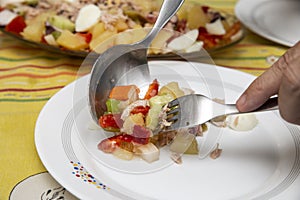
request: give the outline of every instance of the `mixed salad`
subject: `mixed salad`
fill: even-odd
[[[150,163],[159,159],[160,152],[160,148],[170,144],[170,149],[172,153],[179,156],[184,153],[193,154],[198,154],[198,148],[195,136],[200,135],[207,129],[205,124],[189,129],[159,133],[160,126],[169,126],[165,119],[164,105],[176,98],[193,92],[192,90],[180,88],[177,82],[170,82],[162,87],[160,87],[158,81],[154,80],[150,85],[144,97],[140,98],[138,86],[133,85],[119,86],[115,86],[110,93],[109,98],[106,103],[107,108],[107,112],[99,118],[99,123],[102,128],[107,131],[115,132],[115,135],[102,141],[98,144],[98,148],[105,153],[111,153],[120,159],[130,160],[137,156]],[[177,161],[178,158],[173,157]]]
[[[99,142],[98,149],[106,153],[110,153],[119,158],[126,160],[131,160],[137,156],[150,163],[159,159],[160,153],[160,148],[167,146],[171,154],[172,160],[177,163],[181,163],[182,154],[199,154],[197,137],[201,137],[207,129],[207,123],[189,128],[182,128],[175,131],[165,131],[164,128],[171,125],[166,119],[167,104],[174,99],[184,95],[195,93],[190,89],[180,87],[177,82],[170,82],[161,87],[156,78],[149,86],[145,95],[140,98],[140,90],[136,85],[116,86],[112,89],[106,102],[107,111],[99,119],[99,124],[105,131],[114,132],[114,136],[105,139]],[[243,115],[223,116],[214,119],[209,122],[219,127],[228,127],[237,131],[248,131],[254,128],[258,122],[254,114],[244,114]],[[214,159],[218,158],[223,150],[218,146],[211,152],[210,157]]]
[[[145,36],[156,20],[161,4],[161,0],[151,0],[147,1],[133,0],[2,0],[0,6],[0,25],[5,31],[27,40],[56,47],[62,50],[66,50],[88,52],[94,51],[101,53],[108,48],[117,44],[127,44],[135,42],[145,37]],[[240,23],[234,16],[216,10],[210,7],[186,2],[180,9],[176,15],[169,21],[163,30],[152,43],[149,54],[164,54],[176,51],[187,52],[199,51],[201,48],[212,49],[231,43],[241,37],[242,32]]]

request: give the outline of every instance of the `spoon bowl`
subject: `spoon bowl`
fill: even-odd
[[[100,55],[96,60],[93,66],[89,83],[89,93],[88,97],[90,112],[94,121],[98,124],[99,117],[103,115],[106,110],[106,104],[110,91],[117,85],[126,85],[131,84],[140,85],[150,82],[150,76],[147,58],[147,51],[152,41],[158,33],[176,12],[181,6],[184,0],[165,0],[161,7],[159,15],[153,27],[144,39],[136,43],[127,45],[117,45],[110,48]]]

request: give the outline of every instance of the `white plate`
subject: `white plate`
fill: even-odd
[[[10,193],[9,200],[14,200],[35,199],[45,200],[50,199],[58,199],[77,200],[77,198],[71,194],[64,188],[58,183],[54,180],[50,174],[46,172],[42,172],[44,173],[39,173],[28,177],[17,184]],[[34,188],[34,190],[31,189]]]
[[[87,104],[86,90],[89,76],[86,76],[69,85],[56,94],[46,105],[39,116],[36,126],[35,138],[37,150],[42,161],[47,169],[56,180],[72,193],[82,199],[168,199],[177,200],[185,198],[190,199],[271,199],[300,199],[300,193],[298,189],[300,185],[300,162],[299,158],[300,142],[299,130],[297,126],[290,125],[283,122],[276,112],[271,112],[257,115],[260,123],[253,131],[245,132],[235,132],[228,129],[222,129],[223,134],[220,143],[223,152],[220,158],[213,160],[209,158],[200,160],[195,156],[184,156],[182,165],[173,164],[163,161],[166,157],[161,157],[161,164],[148,164],[140,160],[129,162],[119,160],[110,155],[102,155],[103,153],[95,149],[103,132],[99,130],[92,130]],[[150,68],[153,76],[159,76],[157,80],[164,80],[173,79],[177,72],[182,72],[176,79],[179,83],[190,87],[211,96],[221,96],[225,94],[225,100],[232,103],[248,84],[253,80],[253,76],[237,71],[202,64],[164,61],[160,62],[150,62]],[[145,166],[147,170],[135,173],[141,166]],[[127,166],[135,166],[134,170],[129,170]],[[223,84],[223,89],[217,89]],[[101,159],[107,156],[105,162]],[[218,71],[222,77],[218,77]],[[183,78],[187,78],[185,82]]]
[[[235,8],[235,13],[239,20],[247,27],[254,32],[272,41],[289,47],[293,46],[296,42],[300,40],[300,0],[239,0]]]

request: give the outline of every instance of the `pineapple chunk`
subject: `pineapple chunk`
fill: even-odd
[[[145,126],[144,117],[142,113],[138,113],[138,114],[131,115],[127,118],[126,119],[124,122],[122,129],[122,131],[128,133],[126,134],[131,134],[133,133],[133,129],[135,125]]]
[[[26,21],[27,26],[26,27],[21,34],[24,38],[25,39],[37,42],[41,42],[43,36],[45,31],[45,23],[48,18],[54,14],[51,12],[47,13],[44,13],[40,15],[40,16],[28,21]]]
[[[139,146],[136,151],[136,154],[140,156],[141,158],[149,163],[151,163],[159,159],[160,152],[158,148],[153,144],[151,143],[147,143],[149,144]]]
[[[105,51],[108,48],[114,45],[115,35],[117,34],[117,30],[115,29],[113,30],[107,30],[105,31],[101,34],[95,38],[93,37],[91,42],[90,43],[90,48],[95,51],[99,53],[101,53]]]
[[[25,39],[37,42],[41,42],[42,37],[45,31],[45,27],[43,22],[39,21],[36,23],[32,23],[26,26],[22,33],[21,34],[24,38]]]
[[[158,95],[161,95],[168,94],[172,96],[173,96],[174,99],[180,97],[184,95],[184,91],[180,89],[178,83],[176,82],[171,82],[169,83],[164,86],[159,90]]]
[[[170,30],[162,29],[154,39],[151,44],[151,51],[155,54],[162,53],[165,47],[166,47],[167,41],[168,40],[173,36],[174,32]]]
[[[74,34],[67,30],[64,30],[61,34],[57,39],[56,42],[63,47],[68,48],[66,49],[76,50],[80,50],[84,49],[88,47],[88,43],[86,42],[85,38],[79,35]]]
[[[120,148],[116,148],[113,152],[112,154],[116,157],[123,160],[132,160],[134,155],[133,153],[124,149]]]
[[[187,19],[188,12],[190,9],[194,4],[189,3],[186,3],[182,4],[182,5],[177,12],[177,17],[178,15],[179,20],[186,19]]]
[[[137,27],[131,30],[132,34],[132,42],[134,43],[139,41],[143,39],[147,34],[149,30],[148,29],[138,28],[138,25]]]
[[[122,44],[131,44],[132,42],[132,32],[130,31],[125,31],[123,32],[118,34],[115,40],[115,45]]]
[[[115,25],[115,29],[116,28],[118,32],[120,32],[124,31],[128,29],[128,27],[127,23],[123,20],[119,19],[119,21],[118,19]]]
[[[207,16],[204,12],[201,5],[195,5],[188,11],[187,18],[187,24],[189,29],[196,29],[200,27],[200,26],[204,27],[206,23],[209,23],[209,20]]]
[[[105,31],[105,24],[102,22],[97,23],[94,27],[93,25],[93,28],[91,28],[90,33],[91,33],[93,38],[96,38],[100,35]]]

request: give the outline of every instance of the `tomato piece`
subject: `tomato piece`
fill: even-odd
[[[45,36],[42,36],[41,41],[41,43],[48,44],[46,40],[45,41]]]
[[[197,40],[203,41],[204,45],[202,46],[205,48],[212,48],[216,47],[218,43],[218,39],[222,38],[220,37],[222,36],[213,35],[209,34],[204,27],[199,27],[199,34]]]
[[[137,106],[132,109],[130,114],[136,114],[141,113],[145,116],[146,116],[150,108],[149,106],[143,107],[145,106]]]
[[[109,138],[107,138],[111,141],[113,141],[119,146],[120,146],[122,142],[128,142],[128,143],[132,142],[134,138],[133,137],[133,136],[128,134],[122,133],[123,134],[116,135]]]
[[[81,37],[85,38],[86,43],[90,43],[90,42],[92,38],[92,34],[90,33],[76,33],[76,34],[81,36]]]
[[[125,149],[129,151],[132,151],[134,147],[133,146],[133,142],[140,144],[145,144],[149,143],[150,135],[150,131],[144,127],[136,125],[134,128],[133,135],[131,135],[124,133],[119,134],[103,140],[97,146],[99,150],[101,150],[106,153],[111,153],[118,147]]]
[[[18,16],[14,18],[10,23],[6,25],[5,30],[12,33],[19,35],[23,31],[26,26],[26,24],[24,18],[22,16]]]
[[[106,153],[113,153],[114,150],[118,147],[119,147],[128,151],[132,152],[134,148],[133,141],[133,136],[123,133],[122,134],[116,135],[106,139],[102,140],[98,145],[98,149],[101,150]]]
[[[121,119],[121,115],[119,114],[106,114],[102,116],[101,116],[99,120],[99,123],[102,128],[108,131],[114,131],[112,132],[119,131],[123,124],[123,120]]]
[[[144,99],[149,99],[157,95],[158,93],[159,84],[156,78],[149,86],[149,87],[145,95]]]
[[[149,142],[150,136],[150,131],[144,127],[143,126],[135,125],[134,127],[133,134],[131,135],[124,133],[119,134],[111,137],[107,139],[111,142],[113,142],[113,144],[108,144],[111,145],[116,145],[120,147],[122,143],[130,143],[134,142],[140,144],[146,144]]]

